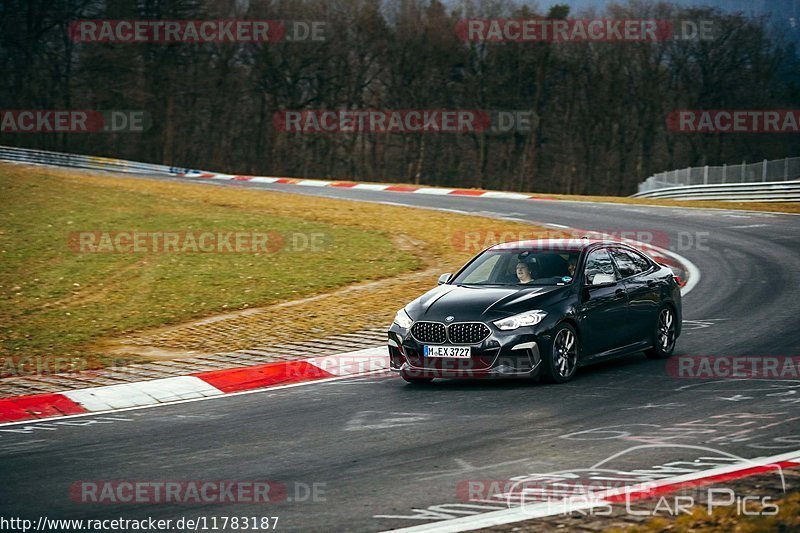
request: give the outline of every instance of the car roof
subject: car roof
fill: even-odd
[[[538,249],[556,251],[581,251],[590,246],[597,244],[603,244],[616,245],[625,244],[618,241],[604,239],[582,238],[567,238],[563,239],[545,239],[516,241],[497,244],[488,249],[493,250],[524,249]]]

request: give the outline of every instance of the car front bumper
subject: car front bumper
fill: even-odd
[[[388,347],[391,370],[411,377],[428,378],[482,378],[533,377],[537,375],[541,367],[541,358],[540,353],[541,339],[524,327],[511,332],[504,332],[490,327],[492,333],[480,343],[469,345],[445,344],[449,346],[470,346],[471,354],[470,358],[458,358],[424,357],[424,344],[414,338],[410,331],[393,324],[388,333]]]

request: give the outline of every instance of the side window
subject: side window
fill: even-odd
[[[641,273],[650,270],[652,266],[649,260],[648,260],[643,256],[639,254],[634,252],[628,251],[628,254]]]
[[[464,278],[463,283],[484,283],[490,280],[490,277],[495,266],[501,258],[501,254],[497,254],[484,261],[475,268]]]
[[[596,285],[613,282],[617,280],[617,278],[612,261],[607,249],[599,249],[591,252],[586,259],[585,276],[585,282],[589,285]]]
[[[622,277],[625,278],[639,274],[649,269],[650,265],[646,259],[632,252],[622,249],[616,248],[612,248],[611,253],[616,263]]]

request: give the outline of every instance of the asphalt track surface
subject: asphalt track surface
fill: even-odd
[[[800,450],[800,381],[677,379],[668,375],[664,361],[651,361],[639,354],[582,369],[573,382],[563,385],[546,385],[521,381],[465,382],[438,380],[426,387],[409,386],[394,376],[371,376],[295,386],[209,400],[48,422],[0,426],[0,516],[34,518],[160,518],[242,516],[279,516],[278,530],[315,531],[375,531],[419,525],[482,510],[465,506],[458,491],[469,480],[502,480],[525,474],[588,469],[596,465],[622,472],[728,453],[746,459]],[[683,300],[685,328],[675,355],[798,356],[800,347],[800,217],[778,214],[529,200],[525,201],[248,184],[252,187],[351,199],[466,211],[484,215],[598,230],[663,232],[670,237],[670,248],[692,261],[702,273],[701,281]],[[288,500],[267,504],[95,504],[72,501],[69,488],[79,480],[159,481],[214,480],[277,480],[288,488]],[[387,302],[388,306],[400,308],[405,302]],[[424,217],[425,209],[408,215]]]

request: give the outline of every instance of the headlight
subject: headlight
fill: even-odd
[[[394,319],[394,323],[401,327],[401,328],[406,329],[410,328],[413,323],[413,321],[404,309],[400,309],[396,314]]]
[[[513,330],[522,327],[535,325],[541,322],[547,315],[546,311],[538,310],[533,310],[492,322],[495,326],[502,330]]]

